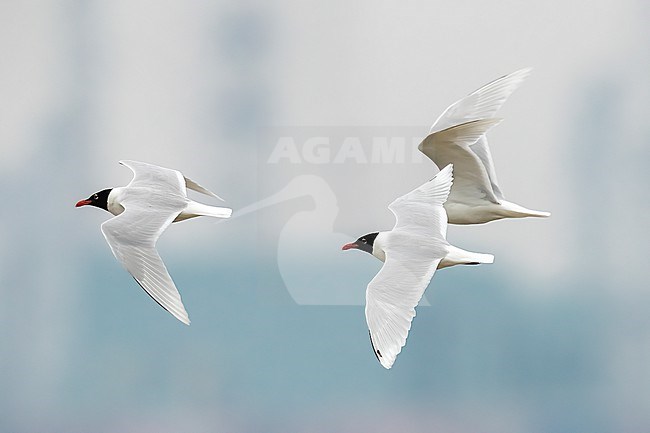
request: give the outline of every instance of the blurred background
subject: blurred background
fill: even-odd
[[[644,251],[647,244],[650,71],[650,6],[639,0],[516,2],[379,2],[89,1],[25,2],[6,0],[0,3],[0,189],[4,204],[0,232],[0,432],[495,432],[650,432],[650,297]],[[529,65],[534,72],[497,114],[507,119],[488,135],[501,186],[509,200],[554,214],[551,218],[499,221],[480,226],[449,228],[449,241],[466,249],[495,254],[495,264],[438,271],[427,291],[428,306],[419,307],[407,345],[389,372],[379,366],[370,348],[363,309],[365,287],[381,264],[368,254],[340,251],[340,245],[366,233],[392,227],[389,202],[433,176],[435,170],[428,160],[363,165],[353,158],[344,161],[268,163],[281,137],[329,137],[333,156],[346,136],[367,144],[375,137],[423,137],[434,120],[450,104],[493,79]],[[103,188],[128,184],[132,173],[116,163],[121,159],[141,160],[177,169],[223,197],[231,208],[253,210],[229,221],[195,220],[172,226],[157,246],[183,297],[193,325],[185,327],[151,301],[114,259],[98,227],[110,215],[97,209],[74,209],[74,203]]]

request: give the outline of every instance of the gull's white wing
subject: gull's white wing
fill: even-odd
[[[499,78],[489,83],[462,99],[454,103],[441,114],[431,127],[430,132],[441,130],[457,124],[479,119],[493,117],[506,100],[530,74],[532,68],[525,68]],[[504,196],[498,185],[495,169],[486,137],[482,135],[470,148],[482,162],[489,179],[492,190],[497,200],[503,200]]]
[[[184,307],[179,293],[155,247],[156,242],[162,233],[186,206],[186,200],[177,195],[167,196],[159,194],[152,194],[145,188],[129,188],[121,204],[126,208],[124,212],[102,224],[101,229],[114,255],[148,294],[160,305],[183,323],[189,324],[189,317]],[[138,179],[140,171],[136,171],[135,185],[148,182],[148,178]]]
[[[498,185],[498,182],[490,150],[488,144],[487,138],[484,134],[473,144],[469,146],[470,150],[479,158],[483,165],[490,181],[491,187],[494,194],[498,201],[500,201],[504,199],[503,193]]]
[[[429,134],[420,144],[418,148],[440,168],[450,164],[454,165],[455,180],[449,198],[449,202],[458,202],[468,204],[476,204],[486,200],[495,203],[500,203],[492,187],[489,175],[483,163],[476,153],[472,151],[471,146],[492,127],[501,122],[501,119],[491,118],[471,121]]]
[[[452,187],[454,166],[449,163],[429,181],[410,192],[394,200],[388,207],[397,219],[392,232],[406,231],[415,235],[421,235],[425,237],[430,237],[445,241],[447,228],[447,215],[443,207],[450,193]]]
[[[366,317],[373,350],[382,366],[390,369],[406,341],[415,310],[440,261],[446,254],[448,245],[445,239],[447,219],[443,206],[452,184],[452,166],[447,166],[430,181],[411,192],[395,200],[388,208],[396,215],[397,222],[393,230],[382,239],[382,246],[386,253],[386,259],[382,268],[369,284],[366,293]]]
[[[430,129],[430,133],[439,130],[470,121],[485,118],[493,117],[505,101],[519,86],[531,72],[532,68],[525,68],[499,78],[487,84],[451,105],[439,116]]]
[[[134,177],[127,187],[139,187],[152,188],[161,193],[179,195],[186,197],[186,185],[184,177],[179,171],[158,166],[142,162],[127,160],[123,160],[118,162],[127,167],[133,171]]]
[[[176,170],[162,167],[142,162],[127,160],[123,160],[119,162],[133,171],[135,176],[129,186],[154,186],[158,188],[166,186],[185,195],[187,194],[186,188],[218,199],[224,201],[223,199],[211,191]]]
[[[186,188],[218,199],[224,201],[221,197],[174,169],[170,169],[142,162],[127,160],[123,160],[119,163],[129,168],[134,172],[134,178],[128,186],[146,186],[160,188],[166,188],[171,191],[180,193],[187,197]]]

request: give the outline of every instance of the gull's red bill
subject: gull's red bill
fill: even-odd
[[[75,207],[79,207],[92,204],[91,203],[91,201],[87,199],[83,199],[85,200],[81,200],[76,203]]]

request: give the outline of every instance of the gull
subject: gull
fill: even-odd
[[[473,143],[435,140],[435,133],[451,126],[470,121],[492,117],[510,95],[530,73],[531,68],[524,68],[491,82],[448,107],[433,124],[428,135],[417,148],[433,161],[437,167],[443,167],[449,164],[455,164],[455,181],[445,206],[450,224],[480,224],[504,218],[543,217],[551,216],[549,212],[531,210],[506,200],[498,184],[495,170],[486,135],[482,135]]]
[[[432,278],[436,269],[461,264],[493,263],[493,255],[470,252],[451,245],[446,241],[447,225],[447,215],[443,207],[452,186],[452,164],[444,168],[431,180],[395,200],[388,206],[397,219],[393,230],[370,233],[342,247],[343,250],[358,249],[369,253],[384,262],[380,271],[367,286],[365,313],[372,347],[376,357],[383,367],[390,369],[405,344],[417,306]]]
[[[125,160],[119,162],[133,171],[134,177],[126,187],[104,189],[76,203],[76,207],[91,205],[105,210],[116,216],[101,224],[101,230],[114,255],[145,291],[162,307],[183,323],[189,325],[190,321],[177,289],[155,247],[158,238],[172,222],[181,221],[199,216],[209,216],[219,218],[229,218],[232,212],[229,208],[210,206],[188,199],[186,188],[217,198],[215,194],[183,175],[179,171],[141,162]]]

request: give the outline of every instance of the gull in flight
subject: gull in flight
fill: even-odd
[[[215,194],[175,170],[135,161],[119,161],[134,172],[134,177],[126,187],[104,189],[76,203],[76,207],[88,205],[104,209],[115,216],[102,224],[101,229],[114,255],[139,284],[156,302],[180,321],[189,325],[190,321],[177,289],[155,247],[157,241],[160,236],[171,223],[199,216],[209,216],[219,218],[229,218],[232,212],[229,208],[209,206],[190,200],[187,196],[186,188],[217,198]]]
[[[389,206],[396,218],[396,223],[392,230],[371,233],[343,246],[342,250],[357,249],[370,253],[385,263],[367,287],[365,312],[372,348],[379,362],[387,369],[391,368],[406,341],[417,306],[431,280],[436,269],[461,264],[493,263],[493,255],[470,252],[451,245],[446,241],[447,225],[447,215],[443,207],[452,186],[452,165],[447,165],[434,178],[407,194],[394,200]]]
[[[433,124],[428,135],[417,147],[439,167],[454,164],[455,181],[445,206],[450,224],[479,224],[504,218],[547,217],[551,214],[543,211],[531,210],[506,200],[498,184],[495,170],[486,136],[482,135],[473,143],[452,140],[446,141],[436,140],[436,133],[455,125],[480,119],[491,118],[511,94],[530,73],[530,69],[526,68],[502,77],[484,86],[448,107]]]

